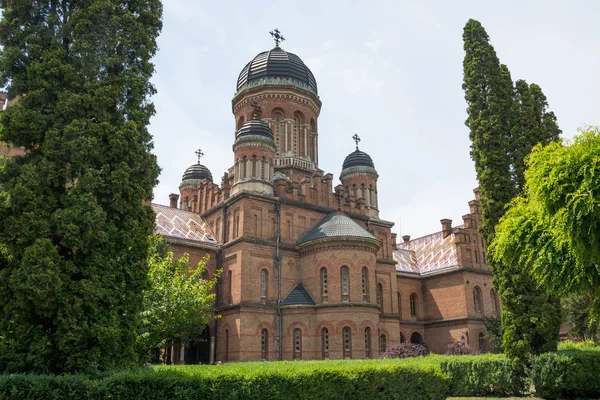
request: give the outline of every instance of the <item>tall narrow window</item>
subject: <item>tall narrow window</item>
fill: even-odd
[[[480,332],[478,336],[478,343],[480,352],[482,352],[482,353],[486,351],[485,341],[485,337],[483,332]]]
[[[255,178],[256,176],[257,178],[257,159],[256,155],[253,155],[251,161],[251,177]]]
[[[254,235],[258,237],[259,235],[259,229],[258,218],[257,214],[254,214],[253,217],[253,229]]]
[[[349,269],[346,265],[341,268],[341,291],[342,301],[349,301]]]
[[[413,292],[410,296],[410,310],[411,316],[416,317],[417,315],[417,295],[414,293]]]
[[[228,297],[228,303],[231,304],[233,303],[232,288],[232,271],[229,269],[227,273],[227,281],[228,289],[227,293]]]
[[[481,302],[481,291],[479,287],[475,286],[473,290],[473,294],[474,308],[476,313],[482,313],[483,309]]]
[[[366,327],[364,331],[364,337],[365,353],[365,357],[367,358],[371,358],[371,331],[369,327]]]
[[[322,300],[325,304],[328,300],[328,276],[327,269],[322,267],[321,272],[321,282],[322,296]]]
[[[367,267],[363,267],[362,270],[362,290],[363,300],[364,302],[368,302],[368,271]]]
[[[498,313],[499,311],[499,304],[497,295],[494,289],[491,289],[490,291],[490,295],[492,306],[492,310],[494,313]]]
[[[344,359],[349,359],[352,357],[351,350],[351,331],[350,327],[346,327],[344,328],[343,329],[343,355]]]
[[[329,357],[329,333],[328,328],[323,328],[321,332],[322,353],[322,359],[328,359]]]
[[[402,333],[400,333],[400,343],[404,343],[406,342],[406,338],[404,334]]]
[[[377,303],[380,307],[380,311],[382,314],[384,310],[383,307],[383,285],[380,283],[379,282],[377,286],[377,290],[376,297]]]
[[[268,359],[268,330],[266,329],[262,329],[261,334],[261,361],[269,360]]]
[[[229,359],[229,331],[227,328],[224,333],[225,335],[225,352],[224,357],[225,361],[228,361]]]
[[[267,299],[268,279],[268,271],[262,268],[261,273],[260,289],[261,303],[265,303]]]
[[[282,116],[279,112],[275,116],[275,121],[276,119],[275,126],[275,132],[276,150],[276,154],[274,155],[279,156],[280,154],[280,139],[281,127],[280,129]]]
[[[397,299],[398,313],[401,320],[402,317],[402,309],[401,296],[400,292],[397,292]]]
[[[293,350],[293,359],[296,360],[301,360],[302,358],[302,333],[300,329],[296,327],[293,332],[294,347]]]
[[[379,342],[380,348],[380,355],[381,355],[386,352],[387,347],[386,340],[386,336],[385,334],[381,334],[380,337],[380,344]]]

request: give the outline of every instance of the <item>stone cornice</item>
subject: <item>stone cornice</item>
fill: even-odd
[[[340,182],[347,178],[355,176],[367,176],[371,177],[374,176],[377,180],[379,176],[377,172],[374,168],[366,166],[355,166],[343,169],[340,175]]]
[[[307,106],[313,110],[318,117],[322,104],[317,96],[309,92],[298,93],[298,88],[291,86],[265,85],[259,85],[255,87],[242,90],[235,95],[232,101],[232,110],[235,115],[241,108],[254,102],[259,103],[264,100],[275,99],[289,100]]]
[[[309,241],[298,246],[299,254],[301,257],[324,252],[339,250],[355,250],[368,252],[374,254],[376,254],[380,246],[379,240],[365,238],[339,237],[332,237],[330,238],[323,238]]]

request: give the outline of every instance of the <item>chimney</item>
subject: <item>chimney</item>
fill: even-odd
[[[178,194],[172,193],[169,196],[170,203],[170,207],[173,208],[178,208],[177,204],[180,196]]]
[[[402,238],[404,243],[408,243],[410,241],[410,237],[412,236],[408,235],[403,235]]]
[[[396,233],[392,233],[391,236],[392,242],[392,246],[394,250],[397,250],[397,235]]]
[[[473,191],[475,195],[475,200],[480,201],[480,191],[479,187],[478,187],[473,190]]]
[[[442,229],[443,237],[445,238],[449,236],[451,232],[452,228],[452,220],[448,219],[442,219],[440,221],[442,225]]]

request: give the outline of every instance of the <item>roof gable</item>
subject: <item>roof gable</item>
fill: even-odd
[[[312,305],[316,304],[313,298],[308,291],[303,285],[300,281],[290,292],[286,297],[281,303],[281,305]]]

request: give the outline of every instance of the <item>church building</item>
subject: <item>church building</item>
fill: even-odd
[[[169,206],[154,204],[157,232],[163,235],[176,254],[189,253],[192,266],[208,255],[208,277],[220,269],[215,312],[222,316],[209,325],[196,345],[169,350],[170,361],[189,363],[227,361],[348,359],[377,358],[389,347],[405,341],[425,344],[431,352],[446,353],[452,340],[459,340],[485,351],[483,316],[499,316],[499,301],[491,283],[491,273],[486,262],[486,248],[478,231],[481,221],[478,191],[460,225],[452,226],[452,220],[442,219],[439,232],[415,239],[406,236],[398,243],[392,222],[382,218],[378,200],[379,191],[376,164],[359,146],[359,137],[355,136],[356,148],[348,154],[337,177],[319,169],[319,117],[322,106],[315,76],[299,57],[280,47],[281,35],[275,30],[276,47],[257,55],[241,69],[232,103],[235,131],[232,137],[232,163],[218,184],[208,167],[198,162],[184,171],[178,194],[170,194]]]

